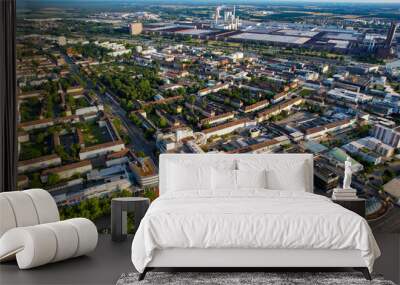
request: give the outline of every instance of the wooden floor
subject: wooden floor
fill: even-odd
[[[109,235],[100,235],[97,249],[92,253],[87,256],[80,257],[28,270],[19,270],[15,262],[4,263],[0,265],[0,285],[28,284],[39,285],[50,284],[96,284],[100,285],[105,284],[115,284],[122,273],[133,272],[134,268],[131,262],[130,256],[132,237],[125,241],[120,243],[112,242]],[[385,278],[400,284],[400,234],[374,234],[382,252],[382,257],[377,260],[375,266],[375,272],[383,274]]]

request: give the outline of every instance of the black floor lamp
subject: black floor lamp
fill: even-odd
[[[16,190],[17,178],[17,158],[18,154],[17,143],[17,120],[16,85],[16,60],[15,37],[16,26],[15,22],[16,16],[16,5],[15,0],[0,0],[0,191],[11,191]]]

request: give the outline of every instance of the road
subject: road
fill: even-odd
[[[127,113],[119,104],[116,100],[114,95],[111,90],[107,88],[105,94],[100,94],[97,91],[96,93],[102,104],[110,107],[111,111],[114,116],[119,118],[124,126],[130,139],[130,145],[128,145],[132,150],[136,151],[141,151],[154,160],[157,164],[158,158],[154,154],[156,149],[154,141],[149,141],[145,139],[143,131],[132,122],[129,119]],[[100,84],[104,87],[107,87],[100,83],[95,86],[89,78],[81,76],[80,69],[77,65],[72,62],[70,58],[64,55],[66,62],[69,64],[71,71],[80,76],[82,80],[86,82],[89,89],[94,89],[100,85]]]
[[[130,121],[128,117],[126,112],[112,96],[107,91],[106,94],[97,96],[102,100],[103,104],[109,106],[111,110],[113,115],[119,118],[125,127],[130,138],[130,143],[135,151],[142,151],[148,156],[150,156],[156,163],[158,160],[153,153],[156,149],[154,141],[149,141],[145,139],[144,134],[141,129],[137,127],[134,123]]]

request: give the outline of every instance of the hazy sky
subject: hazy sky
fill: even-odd
[[[363,3],[372,4],[396,4],[400,4],[400,0],[17,0],[17,4],[23,5],[23,3],[39,3],[43,4],[46,3],[50,3],[54,4],[56,3],[69,4],[79,2],[83,4],[88,3],[94,4],[95,3],[107,3],[111,2],[118,3],[134,3],[139,4],[143,3],[148,4],[157,3],[164,4],[195,4],[202,4],[204,5],[209,4],[213,5],[232,4],[236,4],[240,5],[247,4],[278,4],[280,3],[285,4],[294,3],[292,4],[305,3],[311,3],[315,5],[322,4],[333,4],[337,3],[342,5],[347,3],[350,4],[359,4]]]
[[[301,2],[324,3],[332,3],[330,4],[339,3],[372,3],[376,4],[383,3],[396,3],[400,4],[400,0],[247,0],[188,0],[131,0],[63,0],[65,2],[72,2],[76,1],[87,2],[109,2],[113,1],[120,2],[162,2],[171,3],[178,2],[182,3],[185,2],[192,3],[201,2],[205,3],[205,2],[221,4],[227,3],[227,2],[231,3],[238,2],[236,3],[250,2],[255,3],[253,2],[263,3],[267,4],[273,2],[273,3],[286,2],[286,3],[291,2]],[[16,0],[22,2],[26,1],[29,2],[33,2],[37,1],[38,2],[43,1],[41,0]],[[57,2],[62,0],[43,0],[45,2]]]

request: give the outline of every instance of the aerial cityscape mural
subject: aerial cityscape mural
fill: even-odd
[[[18,1],[17,24],[18,147],[19,151],[18,174],[18,188],[44,188],[55,198],[63,217],[85,216],[95,221],[100,231],[107,231],[110,199],[117,196],[145,196],[155,200],[158,194],[158,155],[164,153],[312,153],[314,157],[314,184],[316,193],[330,197],[333,189],[342,183],[346,158],[350,157],[353,176],[352,185],[360,196],[367,199],[367,217],[373,230],[379,232],[400,232],[400,38],[399,33],[400,3],[315,2],[297,1],[225,1],[62,1]]]

